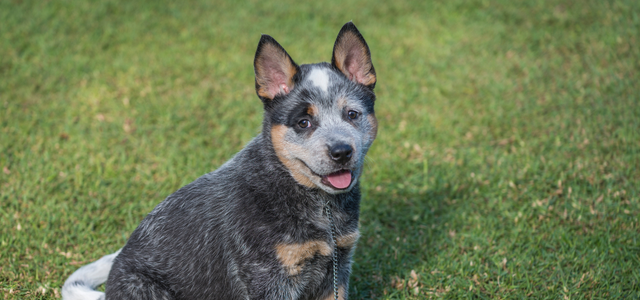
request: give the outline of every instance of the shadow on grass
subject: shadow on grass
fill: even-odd
[[[462,182],[455,182],[438,179],[426,189],[399,186],[399,189],[393,189],[377,187],[367,190],[363,201],[361,217],[361,236],[355,256],[351,281],[350,294],[353,299],[374,299],[382,297],[396,297],[413,293],[416,281],[411,274],[440,273],[437,269],[436,257],[457,250],[452,249],[454,244],[453,239],[456,235],[455,226],[464,222],[465,216],[460,214],[460,208],[465,205],[474,205],[462,203],[460,199],[469,199],[474,188]]]

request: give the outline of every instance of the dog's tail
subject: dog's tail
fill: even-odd
[[[62,288],[62,298],[65,300],[104,300],[106,295],[102,292],[96,291],[94,289],[106,281],[114,260],[121,250],[121,249],[112,254],[104,256],[98,260],[82,267],[72,274],[65,282]]]

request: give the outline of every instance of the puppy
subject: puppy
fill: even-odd
[[[142,300],[149,299],[335,299],[346,299],[353,251],[359,236],[358,226],[360,197],[359,182],[366,153],[377,135],[377,123],[374,111],[376,75],[367,43],[352,22],[342,26],[335,43],[331,63],[297,65],[283,48],[271,36],[263,35],[260,39],[254,61],[256,91],[264,106],[263,131],[230,160],[218,169],[199,178],[167,197],[143,220],[122,249],[76,271],[65,283],[62,290],[63,298],[68,300],[77,299]],[[106,294],[92,289],[106,281]]]

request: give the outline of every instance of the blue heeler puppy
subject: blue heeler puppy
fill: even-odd
[[[341,299],[346,299],[353,251],[359,236],[358,226],[360,194],[358,179],[362,173],[365,156],[377,134],[377,123],[374,111],[376,76],[367,44],[355,26],[349,21],[340,31],[334,46],[331,63],[297,65],[283,48],[270,36],[262,35],[254,60],[256,91],[264,106],[263,131],[242,150],[218,169],[201,177],[167,197],[143,220],[122,249],[76,271],[66,282],[62,290],[64,299],[144,300],[149,299],[334,299],[334,292]],[[92,290],[106,280],[106,294]]]

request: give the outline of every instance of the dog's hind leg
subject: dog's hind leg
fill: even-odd
[[[65,282],[62,288],[62,298],[65,300],[105,300],[104,293],[93,290],[107,280],[111,268],[116,257],[120,252],[120,249],[117,252],[107,255],[88,265],[82,267],[72,274]]]
[[[149,277],[137,272],[125,271],[115,268],[112,272],[106,286],[106,300],[171,300],[175,299],[175,293],[158,282],[153,280]]]

